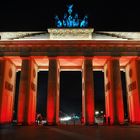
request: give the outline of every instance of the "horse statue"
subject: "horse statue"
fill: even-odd
[[[88,16],[85,16],[81,22],[80,25],[80,27],[88,27]]]
[[[58,16],[56,14],[55,18],[55,22],[57,27],[62,27],[62,22],[60,21]]]
[[[79,25],[79,23],[78,14],[76,13],[73,19],[73,27],[78,27]]]

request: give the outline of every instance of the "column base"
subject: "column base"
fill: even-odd
[[[28,126],[30,125],[26,122],[24,122],[23,121],[22,126]]]
[[[4,123],[0,123],[0,126],[9,125],[13,124],[11,123],[13,122],[6,122]]]
[[[0,122],[0,125],[3,125],[12,124],[12,122]]]
[[[125,125],[125,123],[113,122],[115,123],[109,123],[111,124],[106,123],[106,125],[111,126],[118,126]]]
[[[13,126],[11,123],[0,123],[0,129],[7,128],[9,128]]]
[[[52,122],[54,123],[50,122],[47,122],[46,125],[49,126],[57,126],[59,124]]]
[[[98,123],[85,123],[86,126],[98,126]]]
[[[22,122],[18,122],[17,125],[26,126],[31,126],[36,124],[34,123]]]
[[[130,122],[131,125],[140,125],[140,122]]]

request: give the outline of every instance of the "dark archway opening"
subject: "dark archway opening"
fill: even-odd
[[[40,71],[38,72],[38,76],[37,85],[38,83],[37,90],[37,103],[36,114],[41,114],[41,115],[44,121],[45,119],[46,121],[46,112],[47,98],[48,80],[48,71]]]
[[[104,82],[104,72],[100,71],[93,71],[94,83],[94,95],[95,99],[94,97],[95,105],[95,122],[99,124],[102,124],[103,122],[103,117],[105,113],[105,97]]]
[[[82,75],[81,71],[63,71],[61,72],[60,73],[60,114],[59,112],[60,119],[60,123],[73,124],[79,124],[80,122],[80,118],[82,110]],[[68,121],[67,118],[67,117],[69,117]],[[66,121],[65,119],[66,117]]]
[[[123,97],[124,111],[124,117],[126,121],[128,118],[128,109],[127,96],[126,82],[126,76],[124,71],[121,71],[121,76],[122,90]]]
[[[13,122],[17,122],[17,118],[18,104],[19,91],[20,79],[21,71],[17,71],[19,72],[16,72],[16,81],[15,85],[16,83],[15,89],[15,93],[14,102],[13,115]]]

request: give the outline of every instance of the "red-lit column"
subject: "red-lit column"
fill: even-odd
[[[124,114],[123,101],[122,90],[121,77],[120,70],[119,59],[117,58],[110,58],[106,63],[104,67],[104,72],[105,88],[105,99],[106,115],[107,118],[110,117],[110,124],[119,124],[124,123]]]
[[[15,86],[16,70],[16,66],[12,63],[13,62],[5,58],[0,60],[0,122],[1,124],[6,123],[8,123],[12,121],[13,115],[14,100],[15,90]]]
[[[27,124],[31,124],[35,123],[36,113],[36,107],[37,89],[37,74],[38,68],[36,64],[34,59],[29,57],[30,58],[23,58],[22,63],[21,73],[20,82],[19,96],[18,103],[18,123]]]
[[[48,83],[48,88],[47,103],[47,121],[49,125],[54,125],[59,123],[59,74],[60,76],[59,71],[59,66],[57,58],[49,58],[49,68]]]
[[[136,59],[133,59],[127,64],[126,69],[126,78],[127,88],[127,92],[128,108],[129,116],[129,120],[131,123],[140,124],[140,60]]]
[[[90,125],[94,124],[94,90],[93,75],[92,59],[93,58],[87,58],[85,57],[83,62],[82,77],[82,119],[84,124],[86,124]]]

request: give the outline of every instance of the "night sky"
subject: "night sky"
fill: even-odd
[[[100,31],[104,30],[109,31],[140,31],[140,23],[139,16],[140,10],[139,5],[135,0],[131,1],[125,0],[87,0],[50,0],[52,1],[46,0],[41,0],[37,1],[29,0],[16,0],[12,1],[10,0],[6,0],[0,3],[0,31],[39,31],[43,31],[47,30],[47,28],[51,27],[55,27],[54,24],[54,17],[57,13],[62,18],[64,13],[67,9],[65,5],[73,3],[74,5],[74,11],[79,13],[79,16],[82,17],[86,14],[89,16],[89,27],[94,27],[96,31],[100,30]]]

